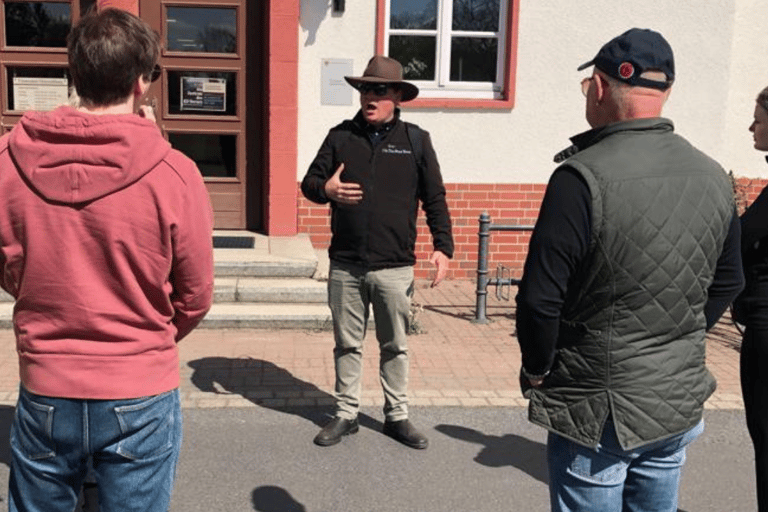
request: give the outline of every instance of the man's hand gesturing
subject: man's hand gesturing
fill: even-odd
[[[340,177],[345,165],[342,162],[339,166],[333,176],[325,183],[324,187],[326,196],[331,200],[342,204],[353,205],[360,203],[363,197],[363,192],[359,183],[352,183],[342,182]]]

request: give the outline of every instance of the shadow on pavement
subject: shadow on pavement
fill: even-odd
[[[433,304],[422,306],[424,311],[458,319],[470,321],[474,320],[476,316],[476,312],[473,305],[471,311],[467,310],[467,306],[458,307],[453,305],[437,305]],[[501,307],[494,306],[486,308],[486,317],[490,320],[515,320],[514,308],[509,306]]]
[[[487,435],[473,429],[455,425],[440,424],[435,427],[437,431],[454,438],[484,446],[474,460],[480,464],[491,467],[514,466],[534,478],[548,485],[548,478],[546,460],[546,445],[512,434],[501,436]],[[686,512],[685,510],[677,508],[677,512]]]
[[[726,314],[720,320],[707,334],[707,339],[718,343],[737,352],[741,352],[742,336],[735,324],[730,320],[730,315]]]
[[[501,436],[487,435],[473,429],[455,425],[440,424],[435,427],[437,431],[454,438],[483,446],[474,460],[480,464],[490,467],[501,467],[510,466],[515,467],[541,482],[548,483],[548,479],[546,463],[546,445],[514,434],[508,434]]]
[[[286,413],[297,415],[321,427],[329,421],[335,411],[332,406],[325,407],[286,405],[287,401],[292,398],[298,399],[307,398],[321,402],[333,403],[333,396],[309,382],[299,379],[285,369],[269,361],[250,358],[207,357],[187,362],[188,366],[194,370],[190,380],[199,390],[210,393],[239,395],[260,406]],[[381,430],[383,423],[361,413],[359,417],[360,425],[373,430]]]
[[[252,493],[252,501],[254,510],[261,512],[306,512],[306,508],[300,503],[293,499],[289,493],[282,488],[274,486],[263,486],[255,489]]]

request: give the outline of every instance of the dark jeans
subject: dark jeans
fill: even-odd
[[[756,481],[758,508],[759,512],[768,512],[768,326],[758,325],[765,322],[748,322],[743,339],[740,362],[741,372],[741,382],[748,430],[753,442],[755,453]],[[768,318],[768,310],[765,317]]]

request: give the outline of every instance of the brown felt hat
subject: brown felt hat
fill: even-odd
[[[397,60],[381,55],[375,55],[368,63],[362,77],[352,77],[346,76],[345,79],[350,85],[357,89],[363,83],[381,83],[397,85],[402,94],[402,102],[409,101],[417,97],[419,90],[416,86],[403,80],[403,69],[401,64]]]

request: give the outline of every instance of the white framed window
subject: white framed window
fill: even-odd
[[[510,73],[512,47],[506,43],[511,23],[510,10],[514,0],[384,0],[383,52],[403,64],[405,78],[419,87],[421,99],[438,98],[491,100],[507,99],[509,84],[507,78]]]

